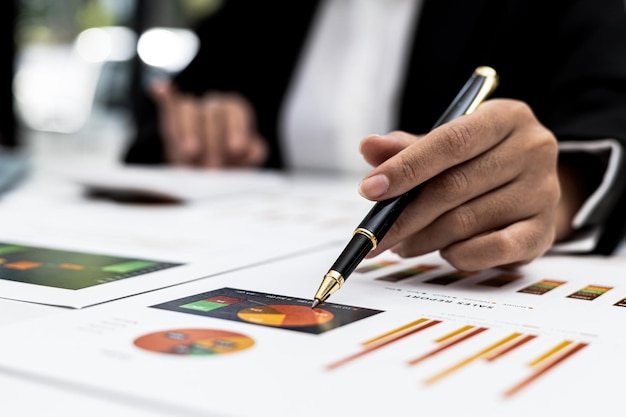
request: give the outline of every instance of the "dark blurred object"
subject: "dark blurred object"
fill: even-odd
[[[26,176],[29,170],[29,163],[27,158],[23,153],[19,152],[15,149],[4,148],[0,147],[0,196],[13,188],[21,182]]]
[[[13,147],[17,146],[16,129],[16,120],[13,107],[13,97],[12,88],[16,50],[15,39],[16,17],[16,0],[7,0],[3,2],[3,9],[0,15],[0,50],[4,54],[0,62],[0,110],[0,145],[7,147]]]

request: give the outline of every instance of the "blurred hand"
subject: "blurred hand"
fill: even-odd
[[[368,258],[389,249],[403,257],[415,256],[438,250],[443,258],[460,270],[474,271],[497,266],[515,266],[527,263],[545,253],[559,235],[567,232],[556,227],[566,228],[569,222],[557,221],[557,213],[570,216],[574,211],[557,210],[561,194],[557,166],[557,141],[553,134],[538,122],[530,108],[519,100],[492,99],[485,102],[473,112],[450,122],[421,137],[398,131],[387,134],[367,136],[361,143],[361,151],[366,161],[376,167],[360,184],[359,192],[368,199],[381,200],[402,194],[417,185],[427,181],[422,191],[406,209]]]
[[[260,166],[266,159],[268,151],[266,142],[256,131],[254,111],[248,101],[236,94],[212,92],[200,97],[182,93],[168,81],[158,81],[151,86],[151,94],[158,106],[160,128],[164,141],[165,151],[168,161],[172,164],[212,168]]]

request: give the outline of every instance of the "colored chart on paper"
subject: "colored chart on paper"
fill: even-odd
[[[608,291],[612,289],[612,287],[601,286],[593,285],[589,285],[569,295],[568,294],[568,298],[572,298],[590,301],[602,295]]]
[[[71,290],[76,290],[145,274],[180,265],[173,263],[144,259],[129,258],[92,253],[88,253],[5,243],[0,243],[0,279]]]
[[[620,300],[613,304],[614,306],[625,307],[626,307],[626,298],[624,298]]]
[[[539,281],[521,289],[516,292],[538,295],[542,295],[566,283],[566,281],[555,280],[549,279],[543,279]]]
[[[446,286],[457,282],[461,280],[471,276],[477,272],[456,271],[448,273],[434,277],[430,279],[423,281],[425,283],[440,285]]]
[[[272,294],[232,288],[222,288],[213,291],[197,294],[155,305],[150,307],[161,309],[208,317],[218,318],[228,320],[315,334],[319,334],[382,312],[383,311],[331,303],[324,303],[322,308],[311,309],[311,299],[303,299],[282,295]]]
[[[408,268],[379,277],[377,280],[385,281],[390,282],[399,282],[403,280],[415,277],[424,273],[438,268],[438,265],[426,264],[421,264],[416,266]]]
[[[372,263],[357,267],[354,272],[359,273],[365,273],[369,272],[390,266],[392,266],[398,264],[398,261],[390,260],[383,260],[379,261],[373,262]]]
[[[312,309],[306,306],[276,304],[256,307],[249,307],[238,312],[238,317],[247,322],[272,326],[309,326],[327,323],[333,319],[333,314],[326,310],[319,308]]]
[[[499,288],[512,283],[522,277],[522,275],[505,273],[501,273],[494,276],[478,282],[477,281],[477,285],[480,285]]]
[[[135,339],[134,345],[145,350],[159,353],[180,355],[197,356],[204,356],[219,355],[237,352],[250,348],[254,345],[254,340],[247,336],[242,334],[228,331],[211,329],[176,329],[156,332],[145,335]]]
[[[423,340],[415,344],[417,354],[413,357],[397,358],[409,366],[417,366],[442,356],[453,348],[462,353],[459,357],[452,359],[440,369],[436,370],[422,380],[425,387],[438,383],[445,383],[445,379],[476,362],[482,361],[494,366],[505,360],[515,360],[510,353],[522,349],[530,342],[541,337],[535,334],[513,331],[496,340],[489,339],[482,345],[473,342],[470,347],[465,347],[470,340],[476,341],[482,335],[488,334],[492,330],[488,327],[469,324],[463,324],[451,331],[437,333],[437,327],[444,321],[423,317],[359,343],[361,349],[326,365],[326,371],[333,371],[348,365],[365,359],[373,352],[383,350],[390,345],[400,343],[411,343],[407,337],[427,330],[437,335],[431,342],[431,347]],[[556,367],[587,346],[586,342],[570,340],[562,340],[536,353],[531,361],[524,364],[527,372],[520,380],[504,389],[500,394],[505,398],[512,397],[549,372],[554,372]],[[380,354],[368,360],[375,360],[381,358]]]

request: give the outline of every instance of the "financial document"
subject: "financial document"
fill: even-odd
[[[621,327],[626,313],[626,284],[623,279],[625,259],[545,257],[516,271],[493,269],[472,273],[456,270],[435,254],[403,260],[387,253],[363,262],[342,289],[314,310],[309,305],[320,279],[343,245],[337,244],[328,247],[117,301],[4,327],[4,332],[20,342],[0,346],[0,369],[46,378],[49,382],[90,391],[93,395],[122,400],[130,398],[149,407],[161,407],[177,415],[278,416],[360,415],[429,416],[471,415],[500,416],[610,414],[621,408],[621,387],[613,377],[626,371],[626,340]]]

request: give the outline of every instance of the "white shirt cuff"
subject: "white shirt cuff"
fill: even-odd
[[[585,152],[594,153],[600,156],[608,156],[605,173],[599,186],[582,205],[572,220],[572,227],[576,232],[572,238],[566,241],[557,243],[551,248],[550,252],[561,253],[582,253],[592,251],[595,247],[603,227],[606,216],[605,207],[601,206],[601,202],[607,195],[615,183],[617,171],[624,157],[624,151],[620,143],[612,138],[594,141],[584,142],[573,141],[559,142],[559,152]]]

